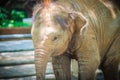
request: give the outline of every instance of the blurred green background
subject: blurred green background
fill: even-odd
[[[0,28],[7,28],[22,27],[30,27],[32,24],[32,17],[31,19],[32,15],[32,9],[34,5],[36,2],[35,0],[1,0],[0,3]]]
[[[10,27],[8,28],[13,27],[27,27],[31,26],[31,23],[25,22],[22,21],[24,20],[22,19],[27,18],[27,13],[26,15],[25,11],[16,10],[14,9],[10,11],[12,12],[8,12],[8,10],[4,8],[1,8],[0,6],[0,28],[6,28]]]

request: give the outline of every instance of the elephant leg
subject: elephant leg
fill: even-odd
[[[56,78],[56,80],[71,80],[71,76],[70,65],[71,60],[68,54],[65,54],[60,56],[54,57],[52,59],[53,67]]]
[[[98,67],[98,66],[95,61],[90,60],[90,61],[83,60],[81,61],[78,60],[78,70],[79,68],[78,76],[78,80],[95,80],[96,75],[96,71]]]
[[[85,50],[81,51],[83,50],[80,51],[82,52],[77,54],[78,66],[78,80],[95,80],[96,78],[96,71],[98,68],[100,64],[100,61],[99,52],[96,52],[99,50],[96,49],[95,51],[94,47],[92,50],[92,47],[89,51],[89,49]]]
[[[119,66],[119,58],[118,55],[115,56],[114,54],[112,53],[113,51],[109,52],[112,53],[112,54],[107,55],[107,57],[105,57],[105,60],[104,63],[102,65],[101,69],[102,69],[104,76],[105,80],[119,80],[119,77],[118,76],[119,76],[119,67],[118,66]],[[113,54],[113,55],[112,55]]]
[[[110,48],[109,48],[108,52],[104,58],[103,61],[104,59],[103,65],[102,63],[102,68],[101,66],[104,76],[105,80],[119,80],[119,69],[118,65],[119,67],[120,57],[120,42],[119,44],[120,38],[118,38],[113,42],[115,43],[112,43]]]
[[[102,69],[104,76],[105,80],[120,80],[118,79],[119,75],[118,77],[119,73],[118,66],[118,61],[110,60],[108,61],[110,61],[109,64],[107,60],[106,62],[103,66],[105,67],[102,67]]]

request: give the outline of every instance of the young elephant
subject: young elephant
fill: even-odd
[[[71,76],[70,67],[71,59],[76,59],[78,62],[79,71],[78,75],[78,79],[81,80],[95,80],[95,73],[99,66],[99,68],[103,70],[105,80],[119,80],[118,77],[118,68],[120,56],[120,14],[116,7],[114,14],[114,18],[113,15],[110,9],[105,6],[101,1],[97,0],[61,0],[50,2],[50,0],[46,0],[48,1],[45,1],[41,4],[36,5],[33,15],[33,24],[31,34],[32,32],[32,37],[35,49],[35,63],[37,79],[40,80],[45,80],[45,75],[46,65],[50,57],[52,57],[52,59],[53,67],[56,78],[56,80],[71,80]]]

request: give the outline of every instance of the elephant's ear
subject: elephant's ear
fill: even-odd
[[[82,33],[82,32],[88,25],[88,19],[80,12],[72,12],[74,13],[70,13],[71,18],[74,19],[75,23],[75,25],[78,31],[79,29],[80,33],[81,35]]]
[[[116,7],[118,6],[116,2],[116,0],[98,0],[107,7],[110,11],[113,18],[115,19],[117,15],[116,14],[117,10],[116,12],[117,8]]]

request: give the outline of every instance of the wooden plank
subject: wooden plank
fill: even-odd
[[[11,34],[13,35],[7,34],[9,35],[0,35],[0,39],[6,39],[19,38],[31,38],[32,37],[31,34]]]
[[[4,79],[0,79],[1,80],[36,80],[36,76],[28,76],[30,77],[26,77],[16,78]],[[56,80],[55,77],[55,75],[53,74],[46,74],[46,79],[44,80]],[[79,80],[75,77],[73,75],[71,80]]]
[[[7,35],[0,35],[0,41],[4,41],[17,40],[29,39],[33,39],[31,38],[31,34],[9,34]]]
[[[23,77],[31,76],[35,76],[36,72],[35,71],[35,65],[33,64],[29,64],[25,65],[20,65],[12,66],[8,66],[0,67],[0,79],[12,78]],[[49,74],[53,74],[52,64],[50,63],[48,63],[47,66],[46,75]]]
[[[19,52],[4,52],[0,53],[0,66],[7,66],[14,65],[27,64],[33,64],[34,62],[34,51],[23,51]],[[50,58],[49,63],[51,60]]]
[[[2,52],[1,51],[0,56],[8,57],[11,56],[15,57],[20,56],[33,56],[34,55],[34,51],[21,51],[19,52]]]
[[[20,77],[31,76],[35,75],[34,65],[32,64],[28,65],[24,65],[10,66],[0,67],[0,78],[9,78]]]
[[[13,57],[5,58],[0,60],[0,66],[4,66],[15,65],[26,64],[30,64],[34,63],[34,59],[33,56],[21,56],[17,57]]]
[[[23,51],[34,50],[33,44],[32,40],[16,40],[14,41],[1,41],[0,44],[0,52],[12,52]]]
[[[1,80],[36,80],[36,76],[30,76],[28,77],[17,78],[5,79],[0,79]],[[55,80],[55,78],[54,74],[46,74],[46,79],[44,80]]]
[[[4,53],[6,52],[0,53],[0,66],[4,66],[15,65],[26,64],[30,64],[34,63],[34,51],[24,51],[20,52],[8,52]]]
[[[11,34],[26,34],[30,33],[31,29],[31,27],[25,27],[27,28],[23,27],[25,28],[21,27],[17,28],[18,27],[14,28],[4,28],[0,29],[0,35]]]

